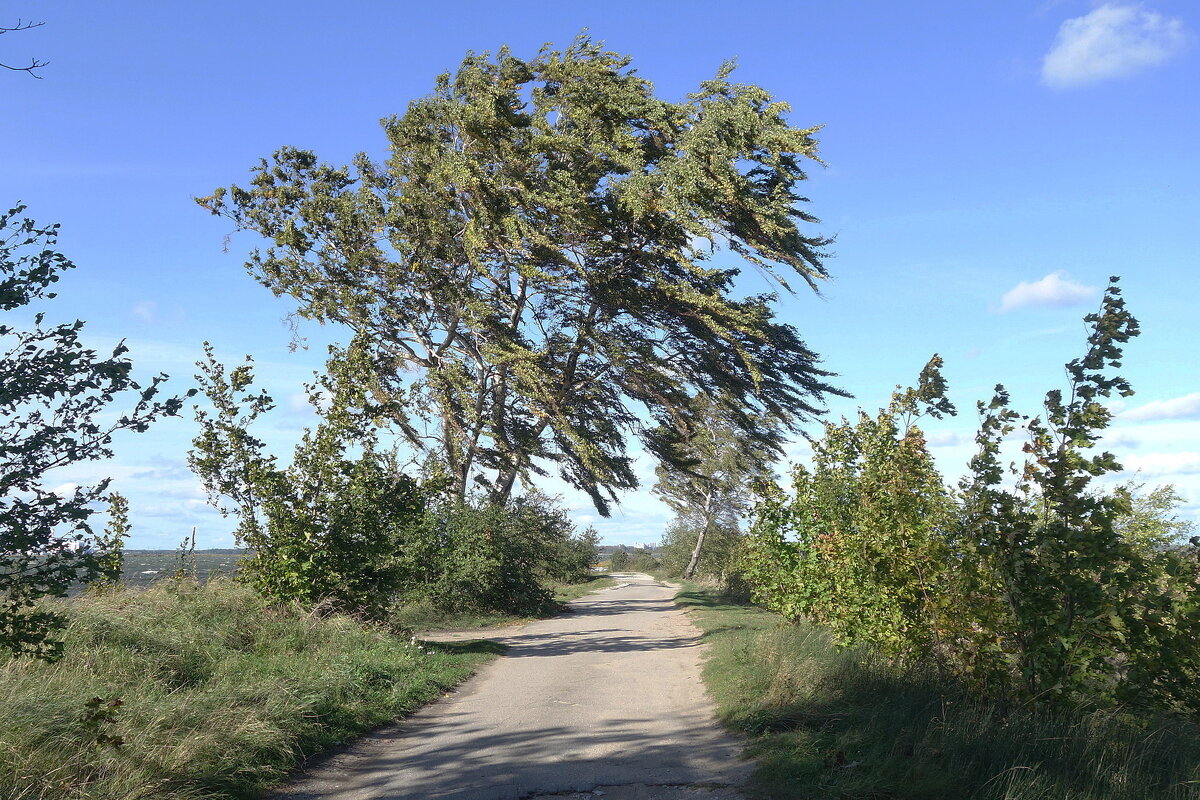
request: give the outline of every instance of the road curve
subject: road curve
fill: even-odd
[[[736,741],[718,727],[700,677],[702,649],[699,633],[672,600],[676,589],[641,574],[618,576],[619,586],[599,591],[571,603],[572,612],[487,637],[510,646],[505,655],[486,665],[456,692],[395,725],[378,730],[336,755],[312,762],[295,783],[270,795],[275,800],[534,800],[538,798],[604,798],[608,800],[733,800],[749,770]]]

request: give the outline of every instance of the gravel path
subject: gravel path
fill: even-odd
[[[276,800],[387,800],[436,798],[440,800],[533,800],[537,798],[632,800],[733,800],[751,765],[739,758],[740,745],[718,727],[700,677],[702,650],[699,633],[672,600],[676,588],[640,574],[617,576],[621,583],[572,602],[572,613],[486,635],[509,646],[506,654],[484,667],[458,691],[396,725],[377,730],[341,753],[313,762],[294,784],[271,796]]]

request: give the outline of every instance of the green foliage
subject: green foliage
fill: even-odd
[[[383,123],[390,155],[382,164],[360,155],[349,168],[321,164],[312,152],[285,147],[254,169],[251,186],[220,189],[199,204],[272,241],[248,261],[249,272],[274,292],[295,298],[300,316],[345,324],[359,333],[375,370],[372,390],[394,402],[390,415],[416,450],[436,450],[460,501],[478,485],[502,503],[520,482],[553,468],[566,483],[587,491],[602,514],[619,492],[638,485],[625,442],[631,434],[667,463],[682,461],[673,434],[678,422],[697,423],[687,399],[698,393],[737,400],[746,410],[734,418],[751,440],[761,435],[750,415],[768,412],[789,429],[813,413],[830,387],[815,355],[789,326],[774,320],[774,295],[732,297],[737,268],[712,263],[720,249],[737,255],[783,286],[792,274],[812,286],[825,277],[823,239],[803,232],[815,219],[802,209],[803,162],[817,159],[816,128],[795,128],[785,120],[789,107],[756,86],[732,83],[728,64],[681,103],[662,101],[623,57],[582,36],[563,51],[546,49],[528,61],[500,52],[468,55],[456,73],[439,76],[434,92]]]
[[[580,580],[587,576],[595,555],[596,535],[591,529],[578,536],[565,512],[543,495],[531,494],[502,505],[490,503],[476,505],[452,500],[428,507],[421,525],[412,529],[404,544],[402,563],[408,581],[403,592],[408,600],[430,599],[440,608],[456,611],[485,610],[524,614],[543,610],[552,600],[544,580]]]
[[[631,571],[650,573],[658,570],[661,566],[658,560],[649,548],[634,548],[630,554],[627,569]]]
[[[659,556],[661,570],[669,577],[684,577],[695,555],[696,561],[692,571],[692,576],[727,580],[734,579],[733,573],[738,569],[742,539],[742,532],[735,516],[722,514],[705,528],[702,521],[678,516],[669,523],[660,545]],[[703,545],[697,555],[697,544]],[[704,536],[702,544],[700,538],[703,532]]]
[[[99,581],[108,586],[116,585],[120,582],[123,569],[123,557],[124,543],[130,534],[129,507],[128,500],[121,494],[114,492],[107,496],[109,521],[102,536],[97,538],[97,564]]]
[[[314,605],[324,602],[357,612],[380,615],[403,585],[407,573],[399,551],[410,528],[420,526],[425,499],[415,482],[400,473],[392,461],[375,450],[376,438],[362,381],[365,353],[357,344],[332,354],[330,375],[308,388],[311,402],[318,407],[327,395],[329,403],[316,429],[306,430],[289,466],[281,470],[248,428],[274,404],[265,392],[254,392],[251,359],[227,373],[206,343],[207,361],[199,364],[202,374],[197,377],[213,411],[196,408],[201,429],[188,463],[203,482],[214,506],[238,519],[237,542],[252,549],[254,556],[238,566],[263,596]]]
[[[609,564],[611,571],[620,572],[653,572],[658,570],[661,566],[651,550],[644,548],[628,548],[622,545],[612,553]]]
[[[629,553],[623,548],[614,551],[610,558],[610,569],[614,571],[625,571],[629,569],[631,560]]]
[[[573,583],[585,580],[592,575],[592,568],[599,560],[599,534],[592,526],[574,534],[565,540],[559,540],[557,557],[546,571],[549,578],[562,583]]]
[[[1025,693],[1054,702],[1109,700],[1200,708],[1200,601],[1195,590],[1194,571],[1172,554],[1154,555],[1123,536],[1116,522],[1131,511],[1127,491],[1104,495],[1090,490],[1091,479],[1121,469],[1111,453],[1090,454],[1111,416],[1102,399],[1133,394],[1127,381],[1107,371],[1120,366],[1122,346],[1139,332],[1137,321],[1128,313],[1114,277],[1106,291],[1101,312],[1085,317],[1090,326],[1086,355],[1067,364],[1069,390],[1047,392],[1043,416],[1023,420],[1030,437],[1024,448],[1027,457],[1013,493],[1001,488],[1000,441],[1018,421],[1001,386],[990,404],[978,406],[985,421],[977,439],[981,448],[963,485],[964,529],[972,542],[971,558],[1003,593],[1008,619],[990,613],[985,621],[1005,650],[990,655],[1012,657]]]
[[[36,311],[27,329],[0,323],[0,650],[47,659],[60,658],[63,649],[56,637],[64,622],[58,614],[35,607],[39,597],[64,595],[70,583],[92,581],[106,569],[95,551],[98,541],[89,524],[95,505],[105,496],[109,480],[58,494],[44,487],[53,469],[112,457],[111,440],[116,431],[144,432],[157,417],[177,415],[183,404],[182,398],[157,399],[164,375],[157,376],[145,387],[133,380],[127,347],[121,343],[104,359],[80,342],[83,321],[45,326],[44,312]],[[55,249],[58,225],[43,227],[22,217],[23,205],[0,215],[0,310],[11,313],[56,296],[50,289],[73,264]],[[127,396],[133,407],[121,415],[112,407]]]
[[[739,521],[751,506],[751,484],[769,476],[772,464],[779,454],[783,428],[778,420],[768,415],[747,415],[739,403],[717,402],[703,394],[689,400],[689,418],[678,425],[672,433],[682,460],[677,462],[665,461],[659,465],[654,491],[676,514],[663,543],[668,548],[664,565],[671,574],[687,578],[697,574],[724,576],[729,572],[739,533]],[[756,433],[752,436],[745,434],[744,424],[750,424]],[[687,557],[680,562],[680,547],[688,548]]]
[[[748,739],[748,753],[757,764],[746,794],[765,800],[824,798],[911,800],[969,798],[976,800],[1195,800],[1200,795],[1200,725],[1180,715],[1133,714],[1127,709],[1050,710],[981,696],[969,686],[925,665],[900,665],[867,648],[837,647],[827,628],[803,622],[783,625],[777,615],[688,586],[677,599],[703,631],[709,654],[703,677],[723,722]]]
[[[1157,486],[1147,492],[1145,483],[1130,481],[1117,488],[1117,494],[1127,505],[1114,521],[1114,527],[1120,538],[1133,546],[1142,554],[1148,556],[1170,552],[1186,552],[1193,543],[1189,541],[1197,528],[1193,522],[1181,519],[1174,512],[1184,501],[1173,485]]]
[[[258,797],[266,787],[284,781],[300,761],[408,713],[445,692],[495,652],[495,646],[476,642],[445,646],[425,644],[346,615],[313,613],[296,604],[264,600],[249,586],[220,579],[201,584],[186,579],[161,581],[144,590],[91,593],[53,604],[52,611],[68,617],[66,658],[52,664],[0,657],[0,697],[4,697],[4,713],[0,715],[0,797],[10,800],[205,800]]]
[[[861,412],[856,422],[826,423],[824,437],[814,443],[813,469],[795,466],[791,498],[766,483],[742,566],[756,599],[790,619],[808,617],[826,623],[843,644],[871,644],[894,656],[920,657],[931,654],[940,637],[943,616],[948,613],[943,590],[949,562],[949,532],[955,522],[954,505],[935,468],[917,421],[926,414],[937,418],[955,411],[945,397],[939,357],[934,356],[922,373],[919,387],[895,392],[888,407],[873,417]]]
[[[992,693],[1016,693],[1052,705],[1117,702],[1196,711],[1200,705],[1200,607],[1196,560],[1165,544],[1185,531],[1171,513],[1178,498],[1167,490],[1143,496],[1127,487],[1105,494],[1091,488],[1093,478],[1121,469],[1110,453],[1090,454],[1111,417],[1101,400],[1131,394],[1128,382],[1107,372],[1118,366],[1122,345],[1139,332],[1112,279],[1100,312],[1085,317],[1090,326],[1086,355],[1067,364],[1069,388],[1047,392],[1043,417],[1026,418],[1011,409],[1002,385],[988,404],[980,403],[979,450],[957,492],[945,488],[914,422],[921,413],[951,413],[937,357],[925,368],[919,388],[897,393],[888,409],[852,424],[827,425],[824,437],[814,445],[813,469],[795,468],[791,498],[772,485],[763,487],[745,567],[759,601],[793,619],[805,616],[828,625],[841,645],[868,644],[891,656],[951,668]],[[1021,424],[1028,433],[1023,470],[1002,464],[1001,443]]]

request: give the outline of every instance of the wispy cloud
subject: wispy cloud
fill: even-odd
[[[1128,456],[1121,459],[1123,468],[1128,472],[1137,471],[1148,476],[1162,476],[1200,474],[1200,452],[1183,451],[1185,452],[1159,452]]]
[[[1035,282],[1021,282],[1002,297],[1000,310],[1002,313],[1031,307],[1054,308],[1076,305],[1090,301],[1097,296],[1099,290],[1069,279],[1064,271],[1056,271]]]
[[[1066,20],[1060,28],[1054,44],[1043,60],[1042,79],[1047,86],[1062,89],[1092,84],[1133,74],[1165,62],[1182,51],[1190,38],[1181,20],[1143,9],[1140,5],[1124,5],[1108,3],[1083,16]]]
[[[1200,419],[1200,391],[1171,399],[1154,401],[1120,413],[1119,418],[1125,421],[1168,420],[1173,419]]]
[[[938,431],[927,434],[926,439],[926,443],[930,448],[953,447],[963,444],[970,440],[954,431]]]
[[[144,322],[151,324],[156,323],[158,319],[157,310],[157,304],[153,301],[143,301],[134,306],[132,310],[133,315]]]

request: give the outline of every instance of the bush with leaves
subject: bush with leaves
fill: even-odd
[[[945,383],[940,374],[941,360],[937,355],[925,367],[918,387],[894,392],[890,405],[874,416],[861,412],[856,422],[826,423],[824,436],[814,443],[813,468],[794,467],[792,496],[766,483],[741,566],[757,600],[791,619],[806,617],[828,624],[841,644],[871,644],[894,656],[925,657],[932,653],[948,611],[942,589],[949,564],[949,534],[956,520],[953,501],[938,474],[917,421],[924,415],[939,418],[955,411],[945,396]]]
[[[1007,392],[999,385],[990,403],[980,403],[979,449],[956,493],[948,490],[935,470],[915,420],[922,406],[934,416],[951,411],[935,358],[926,369],[918,389],[897,393],[888,409],[873,418],[862,413],[857,424],[826,425],[826,436],[816,443],[812,469],[796,467],[792,497],[770,485],[763,487],[745,567],[759,601],[791,617],[806,616],[830,625],[841,644],[868,643],[894,656],[935,660],[991,692],[1017,694],[1049,704],[1116,702],[1200,711],[1200,585],[1194,556],[1175,543],[1186,528],[1169,515],[1176,497],[1165,492],[1096,491],[1092,479],[1121,469],[1111,453],[1091,454],[1111,416],[1102,400],[1133,393],[1126,381],[1109,373],[1120,364],[1121,348],[1139,329],[1125,307],[1114,277],[1099,312],[1085,317],[1090,327],[1086,355],[1067,364],[1069,387],[1047,392],[1043,416],[1025,417],[1010,408]],[[1023,468],[1003,463],[1001,443],[1021,426],[1028,432]]]
[[[742,533],[737,512],[721,510],[706,523],[700,515],[678,514],[668,525],[660,545],[659,554],[660,568],[668,576],[682,578],[701,577],[722,579],[731,577],[739,562]],[[697,553],[697,546],[703,536],[703,547]]]
[[[0,650],[54,660],[62,654],[56,635],[63,625],[61,616],[37,609],[36,602],[43,596],[62,596],[73,582],[90,582],[104,572],[98,540],[89,523],[95,505],[105,496],[110,480],[68,491],[53,491],[44,486],[53,470],[81,462],[110,459],[112,437],[119,431],[144,432],[157,417],[178,415],[183,398],[157,399],[165,375],[159,375],[144,387],[133,379],[127,348],[122,342],[105,358],[79,341],[83,321],[47,326],[39,310],[25,326],[0,323],[0,646]],[[43,227],[22,217],[23,205],[0,215],[0,309],[8,314],[56,296],[49,288],[74,264],[55,249],[58,225]],[[132,408],[123,414],[113,414],[118,398],[128,397]]]
[[[547,570],[548,577],[563,582],[577,582],[585,580],[592,575],[592,568],[599,560],[599,534],[594,528],[589,527],[581,532],[575,533],[565,540],[559,543],[557,556],[554,562]]]
[[[627,569],[634,572],[655,572],[662,566],[651,549],[647,548],[634,548],[630,554]]]
[[[1003,653],[991,648],[992,657],[1010,660],[1023,693],[1051,702],[1110,701],[1200,709],[1200,596],[1194,584],[1186,587],[1188,564],[1177,555],[1152,553],[1127,529],[1124,536],[1118,522],[1133,512],[1128,492],[1102,493],[1091,489],[1092,479],[1122,469],[1111,453],[1091,454],[1112,416],[1102,400],[1134,393],[1126,380],[1109,372],[1120,367],[1123,345],[1139,333],[1138,323],[1127,310],[1115,277],[1110,280],[1100,312],[1084,318],[1090,327],[1085,356],[1067,363],[1068,391],[1052,390],[1045,395],[1044,416],[1024,418],[1012,410],[1001,385],[990,404],[979,403],[983,424],[977,439],[980,449],[962,486],[964,529],[971,545],[970,560],[1000,591],[1007,613],[982,620],[979,626],[1003,645]],[[1023,469],[1003,468],[999,455],[1001,441],[1021,423],[1028,432]],[[1006,472],[1016,479],[1015,491],[1002,484]]]
[[[124,564],[124,544],[131,531],[128,500],[121,494],[114,492],[107,497],[109,521],[102,535],[97,540],[99,584],[112,587],[120,583]]]
[[[313,605],[328,603],[345,610],[379,616],[405,584],[406,572],[399,552],[410,529],[420,526],[425,500],[416,482],[401,474],[394,460],[376,450],[377,441],[362,375],[366,367],[363,349],[353,343],[349,348],[332,352],[329,374],[308,388],[311,403],[320,408],[326,396],[329,402],[316,429],[306,430],[289,466],[283,469],[248,428],[274,404],[264,391],[254,392],[251,359],[227,373],[206,343],[207,361],[199,363],[202,374],[196,377],[213,410],[196,409],[200,429],[188,464],[202,480],[212,502],[223,514],[237,517],[237,541],[254,552],[238,569],[264,597]]]
[[[623,547],[614,551],[610,558],[610,569],[613,571],[624,571],[630,568],[631,557],[628,552]]]
[[[442,608],[453,610],[488,610],[528,614],[547,607],[552,597],[542,581],[580,579],[588,574],[595,547],[595,533],[589,530],[578,536],[566,514],[544,495],[532,493],[503,504],[483,502],[477,505],[452,499],[428,507],[423,524],[410,532],[402,558],[411,581],[405,592],[410,599],[429,599]]]

